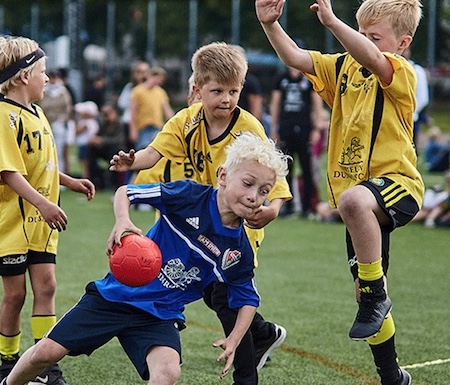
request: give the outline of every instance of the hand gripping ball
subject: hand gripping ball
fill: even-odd
[[[120,282],[131,287],[137,287],[146,285],[156,278],[162,266],[162,259],[161,252],[157,244],[152,240],[147,237],[134,234],[127,234],[120,239],[123,246],[115,245],[109,259],[110,269],[115,278]]]

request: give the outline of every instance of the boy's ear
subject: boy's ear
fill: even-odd
[[[413,39],[412,36],[408,35],[403,35],[405,36],[402,36],[399,47],[400,50],[403,51],[411,45]]]
[[[219,186],[224,186],[226,185],[226,181],[227,171],[224,167],[221,166],[217,171],[217,178]]]
[[[22,70],[20,73],[20,79],[24,84],[28,84],[29,76],[29,72],[25,70]]]
[[[195,94],[197,99],[201,99],[200,88],[194,84],[192,87],[192,90],[194,94]]]

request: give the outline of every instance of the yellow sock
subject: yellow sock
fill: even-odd
[[[0,355],[5,359],[13,359],[13,356],[19,354],[20,346],[20,340],[21,334],[19,331],[19,333],[13,336],[6,336],[2,334],[0,334]]]
[[[384,273],[383,272],[382,261],[381,257],[380,259],[374,262],[370,263],[363,263],[357,262],[358,266],[358,276],[360,280],[369,281],[375,281],[383,277]]]
[[[56,321],[56,315],[33,315],[31,318],[31,328],[33,337],[35,341],[42,339],[47,332],[55,325]]]
[[[387,318],[384,321],[380,330],[375,337],[371,337],[367,340],[370,345],[378,345],[390,339],[395,333],[395,326],[393,318],[391,314],[389,313]]]

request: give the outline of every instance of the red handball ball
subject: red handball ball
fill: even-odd
[[[153,281],[157,276],[162,266],[162,259],[161,252],[157,244],[152,240],[145,236],[140,236],[136,234],[128,234],[121,238],[122,247],[115,245],[109,259],[110,270],[116,279],[120,282],[131,287],[137,287],[146,285]]]

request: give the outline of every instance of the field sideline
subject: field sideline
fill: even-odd
[[[279,218],[268,226],[259,259],[260,265],[256,271],[257,283],[262,299],[260,311],[265,318],[283,325],[289,334],[283,346],[272,354],[272,359],[260,373],[260,385],[379,385],[369,349],[365,343],[353,342],[346,335],[356,313],[352,283],[344,252],[344,228],[342,224],[326,224],[292,218]],[[450,334],[447,329],[450,312],[447,299],[449,290],[448,273],[450,266],[448,229],[427,229],[417,224],[412,224],[393,233],[389,292],[394,304],[393,311],[398,331],[397,342],[400,364],[410,368],[414,385],[450,385]],[[103,276],[107,270],[107,258],[104,252],[106,241],[113,224],[111,193],[100,192],[92,202],[87,203],[81,195],[63,191],[60,203],[69,216],[68,230],[61,235],[57,274],[58,280],[57,313],[59,317],[79,299],[87,282]],[[188,328],[182,332],[184,368],[178,385],[216,384],[227,385],[232,384],[231,375],[223,380],[218,379],[222,364],[215,361],[220,352],[211,347],[212,342],[222,337],[220,325],[214,314],[200,301],[188,306],[186,312]],[[113,340],[90,357],[65,357],[61,363],[67,382],[71,385],[122,385],[143,384],[117,342]],[[29,325],[30,295],[24,308],[22,350],[31,344]],[[145,231],[153,221],[153,213],[132,211],[135,223]]]

